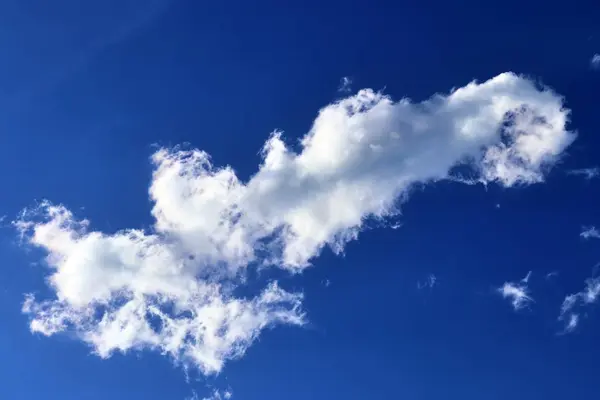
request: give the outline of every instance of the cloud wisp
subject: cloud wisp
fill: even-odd
[[[600,174],[600,168],[596,167],[588,167],[590,168],[585,168],[570,170],[566,172],[570,175],[582,176],[585,180],[591,180],[597,178]]]
[[[580,237],[586,240],[591,239],[600,239],[600,233],[596,227],[592,226],[583,226],[580,235]]]
[[[226,361],[242,356],[264,328],[280,324],[303,325],[302,294],[286,292],[274,281],[255,297],[241,298],[234,296],[234,289],[244,284],[248,268],[277,267],[296,274],[305,270],[326,245],[341,254],[346,243],[357,238],[367,220],[383,221],[398,214],[400,204],[408,199],[411,188],[444,180],[500,184],[505,187],[538,183],[576,137],[566,128],[569,113],[559,95],[513,73],[504,73],[482,83],[473,82],[446,95],[438,94],[419,104],[406,99],[395,101],[385,94],[366,89],[321,108],[309,132],[302,138],[300,152],[293,152],[285,143],[281,132],[273,132],[262,149],[262,162],[250,180],[242,182],[231,167],[214,167],[207,152],[163,147],[152,156],[154,168],[149,190],[154,222],[150,230],[131,229],[109,234],[95,230],[90,222],[76,216],[64,206],[46,202],[25,211],[14,223],[26,243],[45,250],[49,285],[55,296],[42,300],[28,294],[22,310],[30,317],[30,330],[49,336],[66,330],[74,333],[102,357],[138,349],[153,349],[171,357],[176,362],[199,368],[204,374],[219,373]],[[506,287],[506,293],[517,307],[531,300],[519,285]],[[470,171],[468,179],[453,175],[457,167]]]
[[[579,326],[580,318],[586,307],[596,303],[600,297],[600,276],[593,277],[586,279],[584,289],[579,292],[566,296],[562,304],[559,319],[565,326],[565,332],[572,332]]]
[[[437,278],[433,273],[428,275],[427,279],[423,282],[417,282],[417,288],[420,290],[426,288],[432,289],[436,284],[437,282]]]
[[[345,94],[347,94],[351,92],[351,87],[353,82],[351,78],[345,76],[340,79],[340,82],[338,88],[338,92]]]
[[[600,277],[598,274],[598,269],[599,265],[596,265],[593,270],[592,276],[584,281],[584,288],[580,291],[566,296],[561,306],[560,313],[558,319],[564,326],[564,333],[569,333],[575,331],[579,325],[582,316],[585,316],[585,310],[591,305],[596,303],[600,297]],[[584,226],[579,236],[585,240],[594,239],[600,239],[600,233],[596,227],[592,226]]]
[[[210,393],[209,397],[203,397],[202,399],[195,393],[190,397],[186,400],[228,400],[232,398],[233,397],[233,393],[229,390],[220,391],[215,389]]]
[[[592,68],[593,69],[600,69],[600,54],[594,54],[590,60],[590,65]]]
[[[503,298],[510,300],[512,306],[515,311],[518,311],[524,308],[529,306],[534,301],[529,292],[528,283],[531,275],[531,271],[529,271],[525,278],[522,279],[518,282],[505,282],[501,287],[497,289]]]

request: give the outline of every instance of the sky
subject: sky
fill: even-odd
[[[597,95],[600,91],[600,9],[592,2],[504,2],[496,4],[400,1],[353,2],[197,2],[189,0],[21,1],[0,1],[0,155],[3,189],[0,199],[0,366],[2,398],[17,399],[273,400],[284,399],[533,399],[593,398],[600,389],[597,377],[600,327],[600,145]]]

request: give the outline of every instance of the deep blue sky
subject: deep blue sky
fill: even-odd
[[[14,399],[183,399],[195,389],[201,397],[208,393],[207,385],[232,389],[236,400],[290,399],[533,399],[594,398],[600,390],[598,374],[600,315],[592,310],[576,332],[561,336],[557,317],[564,295],[579,291],[600,257],[599,245],[579,238],[582,225],[600,225],[599,182],[565,174],[567,170],[592,166],[600,159],[598,105],[600,72],[590,69],[589,59],[600,50],[600,7],[594,2],[505,2],[483,6],[478,2],[305,2],[292,4],[272,1],[201,2],[178,0],[63,1],[4,0],[0,5],[0,168],[3,172],[0,214],[10,219],[36,199],[49,198],[80,210],[102,231],[151,225],[147,191],[153,146],[186,143],[210,152],[216,165],[231,164],[244,180],[256,171],[259,150],[272,129],[282,129],[290,139],[308,131],[318,109],[340,96],[337,90],[341,77],[352,77],[352,88],[382,88],[395,98],[407,97],[419,101],[475,79],[484,80],[509,70],[543,81],[565,97],[579,137],[544,184],[509,189],[441,183],[414,193],[403,209],[401,229],[372,229],[348,245],[342,258],[325,251],[304,275],[283,278],[283,285],[303,290],[310,324],[306,328],[280,327],[264,332],[242,359],[228,363],[221,375],[205,380],[193,372],[190,381],[168,359],[153,352],[134,352],[101,361],[83,344],[63,335],[48,338],[30,334],[20,309],[24,293],[45,290],[43,266],[31,265],[39,256],[18,246],[15,232],[7,227],[1,232],[0,307],[0,397]],[[493,290],[507,281],[516,281],[531,271],[533,306],[517,313]],[[433,289],[418,290],[416,285],[432,273],[439,279]],[[560,272],[554,280],[543,279],[551,271]]]

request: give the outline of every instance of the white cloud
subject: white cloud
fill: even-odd
[[[600,54],[594,54],[591,59],[590,62],[590,64],[593,69],[597,69],[600,68]]]
[[[582,230],[580,234],[580,237],[587,240],[592,238],[599,239],[600,239],[600,232],[593,226],[589,226],[587,227],[582,227]]]
[[[600,168],[596,167],[591,167],[589,168],[584,168],[567,171],[568,174],[573,175],[583,176],[585,180],[590,180],[600,176]]]
[[[418,282],[417,285],[418,289],[428,288],[432,288],[436,285],[437,279],[437,277],[433,274],[429,274],[427,278],[424,282]]]
[[[499,288],[498,291],[503,297],[510,300],[515,312],[527,306],[535,300],[529,295],[529,290],[527,285],[531,275],[531,270],[521,281],[517,282],[505,282],[502,287]]]
[[[588,306],[597,302],[600,297],[600,277],[592,277],[585,280],[585,287],[582,291],[566,296],[561,307],[559,318],[559,320],[565,324],[565,331],[568,332],[575,330],[579,322],[582,310]]]
[[[573,332],[577,327],[579,323],[579,315],[577,314],[570,314],[567,322],[565,326],[565,332]]]
[[[521,281],[523,284],[527,284],[529,281],[532,274],[532,271],[529,271],[527,274]]]
[[[341,77],[340,83],[338,89],[339,92],[344,93],[348,93],[351,91],[352,79],[349,77],[343,77],[342,79]]]
[[[254,299],[235,299],[226,285],[197,277],[205,273],[199,265],[184,256],[179,247],[169,237],[132,230],[109,235],[89,230],[87,221],[77,221],[65,207],[42,203],[36,211],[26,211],[17,225],[32,244],[42,247],[48,252],[47,262],[52,272],[47,282],[56,293],[56,299],[37,302],[32,295],[27,295],[22,311],[31,316],[30,329],[48,336],[66,330],[74,330],[82,340],[90,344],[99,356],[108,357],[115,351],[125,352],[131,349],[152,348],[169,355],[176,361],[197,366],[206,374],[220,371],[225,360],[241,356],[263,328],[276,323],[303,324],[303,315],[300,309],[301,295],[285,292],[274,282]],[[35,222],[29,219],[39,217],[43,218]]]
[[[216,390],[215,390],[208,396],[210,397],[203,397],[202,400],[228,400],[232,398],[233,397],[233,393],[229,390],[222,391]],[[193,397],[188,398],[188,400],[200,400],[199,396],[194,392],[192,396]]]
[[[239,180],[231,167],[216,168],[205,151],[162,148],[151,157],[155,167],[149,191],[154,221],[151,231],[129,230],[108,234],[93,230],[88,221],[76,218],[66,207],[45,202],[34,210],[26,210],[15,223],[24,240],[47,251],[48,282],[56,298],[38,300],[29,295],[22,310],[31,317],[31,330],[49,335],[67,330],[75,332],[103,358],[117,351],[150,348],[171,356],[175,361],[198,366],[205,373],[219,372],[226,360],[241,356],[264,328],[279,323],[299,325],[304,322],[300,295],[283,291],[275,282],[254,298],[235,298],[232,291],[244,282],[246,268],[277,266],[296,273],[304,270],[326,245],[339,254],[347,242],[356,238],[368,219],[383,220],[398,213],[400,203],[406,200],[412,187],[444,180],[460,180],[451,172],[459,165],[471,171],[468,182],[495,183],[508,187],[539,182],[576,136],[565,129],[569,114],[559,95],[515,74],[505,73],[483,83],[473,82],[446,95],[439,94],[420,104],[404,99],[397,102],[382,94],[366,89],[321,109],[296,154],[286,146],[280,132],[273,133],[264,145],[262,165],[246,183]],[[521,304],[529,298],[507,286],[508,293]]]
[[[558,271],[552,271],[548,273],[547,273],[545,277],[547,280],[555,277],[559,275]]]

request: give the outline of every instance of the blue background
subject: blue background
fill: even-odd
[[[153,144],[172,145],[187,142],[210,153],[216,165],[231,164],[244,180],[257,170],[261,145],[273,129],[283,129],[290,143],[309,129],[318,109],[336,98],[340,77],[351,76],[354,88],[382,88],[396,99],[407,95],[417,102],[475,79],[484,80],[506,70],[525,74],[550,86],[563,95],[573,112],[571,127],[581,135],[543,185],[511,189],[442,183],[415,193],[403,209],[401,229],[371,229],[347,247],[345,257],[335,257],[327,250],[303,276],[283,278],[284,287],[304,290],[311,324],[305,329],[281,327],[265,332],[241,360],[229,363],[221,375],[206,380],[193,373],[189,379],[166,358],[150,352],[116,355],[106,361],[90,355],[86,346],[63,335],[48,339],[30,334],[20,308],[24,292],[45,292],[43,267],[31,264],[39,255],[19,248],[14,231],[6,227],[0,233],[0,397],[8,399],[184,399],[194,388],[202,398],[210,386],[233,389],[235,399],[533,399],[594,398],[600,390],[598,377],[600,317],[592,311],[574,334],[561,336],[557,317],[564,295],[580,290],[600,256],[599,245],[579,239],[581,225],[600,224],[599,183],[564,174],[567,169],[592,166],[599,158],[598,119],[600,71],[590,70],[589,59],[600,50],[600,7],[595,2],[507,1],[482,6],[480,1],[448,2],[389,1],[219,2],[140,0],[75,1],[3,0],[0,4],[0,213],[10,218],[37,199],[47,198],[64,204],[92,221],[94,228],[107,231],[151,225],[147,189],[152,169],[148,160]],[[505,281],[523,278],[529,270],[535,303],[530,311],[517,313],[493,291]],[[433,272],[440,283],[431,290],[417,290],[417,284]],[[543,279],[550,271],[560,271],[554,280]]]

